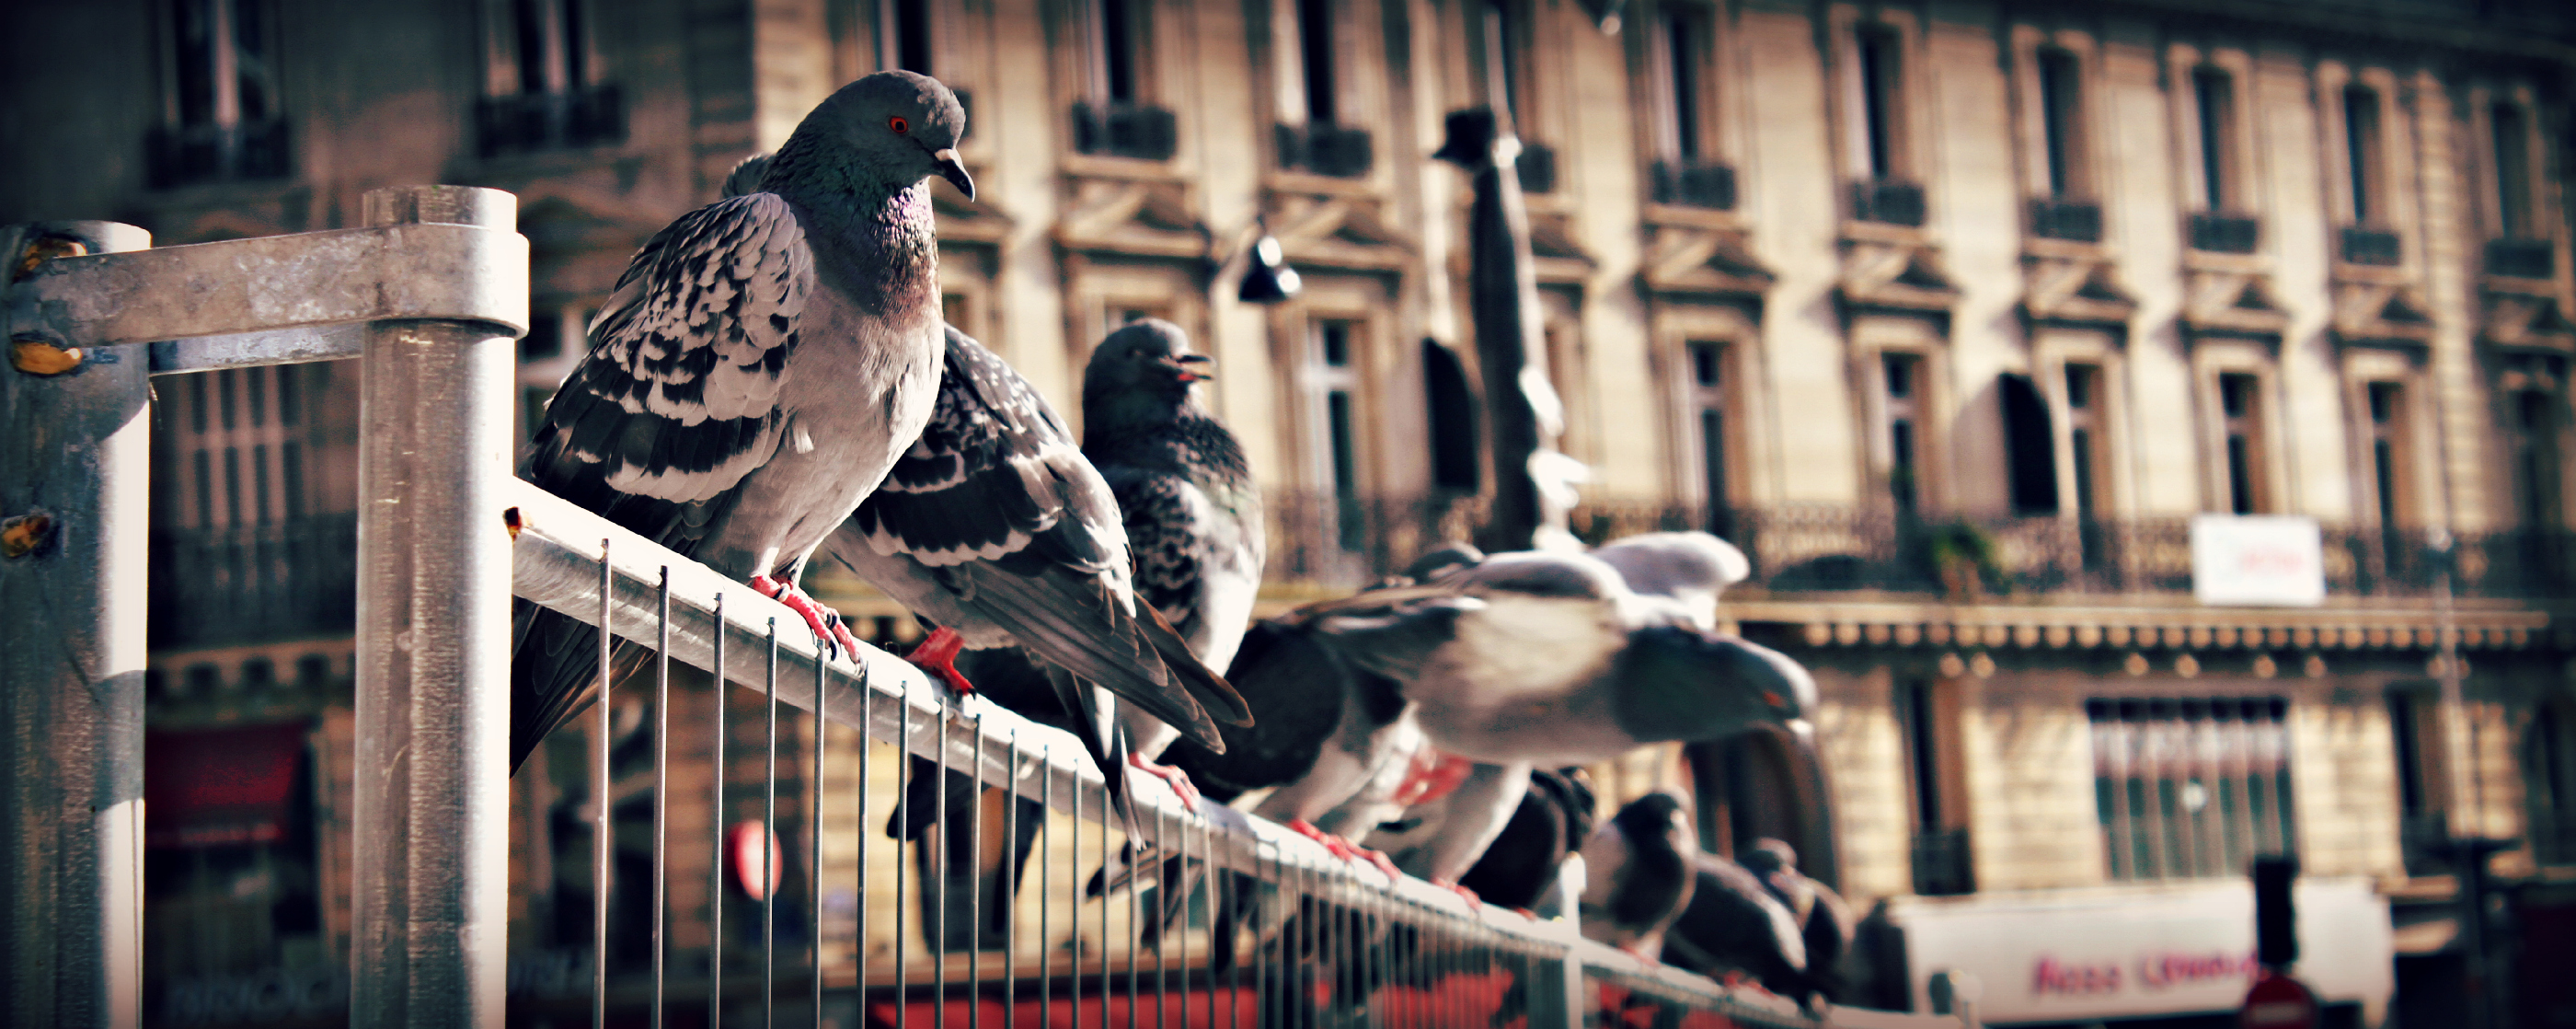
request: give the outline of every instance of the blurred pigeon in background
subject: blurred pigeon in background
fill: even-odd
[[[824,544],[825,552],[938,628],[915,655],[961,691],[972,688],[950,663],[958,650],[937,641],[984,649],[1017,645],[1038,660],[1059,708],[1075,712],[1075,731],[1102,770],[1114,806],[1132,826],[1112,712],[1128,707],[1212,747],[1223,747],[1215,722],[1247,720],[1242,699],[1149,606],[1141,604],[1132,585],[1127,538],[1107,485],[1074,445],[1071,433],[1031,385],[997,355],[953,327],[947,328],[945,369],[932,419],[883,484]],[[1095,694],[1095,688],[1114,694],[1123,705]]]
[[[965,130],[963,110],[947,86],[908,71],[867,75],[836,92],[808,115],[761,174],[758,190],[692,211],[657,234],[638,252],[587,331],[593,347],[550,401],[522,476],[558,495],[789,604],[830,648],[855,647],[848,630],[794,586],[815,546],[872,492],[929,419],[942,361],[935,225],[925,179],[940,175],[971,196],[974,185],[953,150]],[[513,766],[597,693],[597,630],[567,616],[521,602],[514,607]]]
[[[1262,506],[1241,447],[1231,432],[1195,398],[1194,384],[1210,379],[1208,356],[1191,352],[1183,330],[1161,319],[1142,319],[1113,331],[1093,350],[1083,375],[1083,451],[1107,482],[1123,515],[1139,594],[1163,613],[1207,667],[1222,672],[1231,666],[1252,614],[1263,573],[1265,544]],[[1133,760],[1155,774],[1166,774],[1155,764],[1176,735],[1171,728],[1137,717],[1123,717]],[[1175,787],[1186,788],[1186,777],[1170,772]]]
[[[1613,541],[1591,551],[1592,555],[1617,571],[1628,590],[1641,597],[1666,601],[1684,623],[1710,633],[1718,629],[1717,607],[1722,589],[1748,577],[1751,564],[1738,548],[1704,531],[1642,533]]]
[[[1782,840],[1767,838],[1757,840],[1749,851],[1739,855],[1739,864],[1760,881],[1766,890],[1787,909],[1805,947],[1808,986],[1830,999],[1837,999],[1845,984],[1837,969],[1844,955],[1849,952],[1857,927],[1857,915],[1843,898],[1830,887],[1799,872],[1795,849]]]
[[[1696,857],[1697,882],[1686,909],[1665,935],[1664,962],[1714,979],[1747,974],[1773,993],[1800,1000],[1810,995],[1809,956],[1796,919],[1756,875],[1736,863],[1711,853]]]
[[[1689,804],[1671,790],[1656,790],[1625,805],[1582,844],[1587,881],[1581,897],[1581,933],[1588,938],[1610,944],[1644,960],[1656,960],[1666,930],[1680,917],[1693,895],[1696,875],[1693,860],[1700,850]]]

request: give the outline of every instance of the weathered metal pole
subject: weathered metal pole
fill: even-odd
[[[502,1025],[506,951],[510,546],[501,497],[511,473],[512,330],[480,321],[412,319],[368,323],[361,370],[358,561],[355,825],[351,1001],[353,1026],[498,1026]],[[498,190],[430,185],[375,190],[364,198],[368,226],[442,223],[513,232],[516,198]],[[526,267],[423,264],[419,276],[517,277],[485,284],[494,292],[526,295]]]
[[[61,347],[31,332],[12,306],[6,367],[0,367],[0,411],[8,443],[0,448],[0,615],[8,624],[0,656],[0,875],[0,1008],[15,1025],[130,1028],[139,1022],[142,962],[143,731],[149,488],[148,360],[142,347]],[[133,225],[72,220],[0,228],[0,284],[15,283],[49,258],[146,249],[151,236]]]

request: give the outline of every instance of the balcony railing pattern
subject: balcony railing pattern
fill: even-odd
[[[2260,239],[2260,220],[2254,216],[2222,212],[2197,212],[2190,215],[2188,223],[2189,246],[2195,250],[2214,253],[2249,254],[2255,251]]]
[[[485,97],[478,102],[476,114],[480,150],[484,157],[596,146],[621,142],[626,138],[625,112],[620,87],[609,84],[569,91]]]
[[[354,626],[356,521],[353,515],[302,518],[281,524],[217,529],[156,529],[152,538],[149,639],[154,649],[221,646],[322,635],[346,635]]]
[[[1076,148],[1081,153],[1149,160],[1168,160],[1177,150],[1177,127],[1174,113],[1169,109],[1143,104],[1116,102],[1103,106],[1083,102],[1074,104],[1072,113]]]
[[[1545,194],[1553,192],[1557,181],[1557,162],[1553,147],[1523,139],[1521,151],[1515,160],[1515,168],[1524,193]]]
[[[2395,266],[2400,264],[2402,252],[2401,240],[2397,233],[2387,229],[2365,226],[2346,226],[2341,230],[2339,255],[2344,262],[2357,265],[2382,266]]]
[[[2544,239],[2505,238],[2488,241],[2485,248],[2485,269],[2488,274],[2508,277],[2542,279],[2551,278],[2555,275],[2554,242]]]
[[[1330,177],[1353,178],[1365,175],[1372,167],[1373,149],[1371,135],[1366,129],[1329,123],[1311,123],[1304,125],[1277,125],[1276,130],[1280,165]]]
[[[1866,591],[1945,594],[1968,597],[2062,593],[2189,593],[2192,589],[2189,517],[2087,520],[2054,517],[1901,515],[1890,508],[1821,504],[1752,508],[1594,501],[1572,512],[1572,531],[1592,543],[1644,532],[1701,529],[1741,546],[1753,564],[1749,586],[1787,593]],[[1481,509],[1472,495],[1342,497],[1285,491],[1269,496],[1269,578],[1276,583],[1360,584],[1396,572],[1426,549],[1473,534]],[[2539,599],[2576,595],[2576,534],[2560,530],[2507,530],[2482,534],[2455,534],[2452,589],[2457,597]],[[2424,597],[2436,590],[2445,562],[2426,531],[2326,525],[2323,532],[2328,593],[2341,596]]]
[[[1652,166],[1653,198],[1658,203],[1718,210],[1733,210],[1737,203],[1737,183],[1734,169],[1728,165],[1659,161]]]
[[[1852,219],[1859,221],[1919,227],[1926,222],[1927,210],[1924,188],[1919,184],[1905,181],[1881,179],[1861,181],[1852,184]]]
[[[147,177],[154,188],[168,188],[224,182],[278,179],[291,175],[290,137],[284,119],[267,119],[239,124],[156,128],[147,139]]]
[[[2100,243],[2103,233],[2102,208],[2097,202],[2040,197],[2031,203],[2031,233],[2039,237],[2089,243]]]

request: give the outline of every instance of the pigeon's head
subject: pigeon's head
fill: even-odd
[[[1613,822],[1632,843],[1658,838],[1672,840],[1685,852],[1697,851],[1691,804],[1678,793],[1667,789],[1658,789],[1629,802],[1613,816]]]
[[[1193,384],[1212,379],[1209,356],[1192,352],[1185,332],[1169,321],[1147,318],[1128,323],[1107,336],[1092,353],[1084,374],[1083,391],[1085,417],[1088,422],[1153,421],[1171,418],[1190,398]]]
[[[1614,715],[1620,727],[1642,743],[1722,739],[1767,726],[1787,726],[1809,716],[1816,705],[1816,688],[1805,668],[1781,653],[1738,638],[1676,626],[1656,626],[1631,632],[1615,669]]]
[[[935,79],[908,71],[890,70],[869,74],[839,89],[808,115],[781,153],[796,153],[801,159],[774,161],[765,185],[776,187],[779,174],[817,174],[816,166],[841,168],[851,188],[876,187],[902,191],[934,174],[951,182],[971,200],[976,195],[973,182],[955,152],[966,130],[964,109],[952,91]]]
[[[1756,841],[1752,846],[1738,855],[1738,862],[1746,868],[1766,878],[1774,873],[1796,868],[1796,853],[1793,847],[1785,841],[1767,837]]]

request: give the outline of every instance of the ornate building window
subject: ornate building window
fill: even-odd
[[[2031,88],[2035,101],[2039,148],[2041,195],[2032,202],[2031,230],[2035,236],[2097,244],[2102,238],[2102,211],[2094,193],[2087,122],[2085,118],[2081,63],[2073,51],[2049,45],[2033,52]]]
[[[1151,160],[1168,160],[1177,149],[1177,124],[1171,109],[1154,105],[1154,23],[1151,0],[1075,0],[1075,27],[1080,36],[1085,67],[1084,97],[1073,106],[1075,148],[1083,153]]]
[[[1283,46],[1277,67],[1283,80],[1280,123],[1277,129],[1279,166],[1344,178],[1363,176],[1370,170],[1373,154],[1370,133],[1360,126],[1348,81],[1354,69],[1344,67],[1356,41],[1346,38],[1341,0],[1280,0],[1288,9],[1275,18],[1276,37],[1294,46]]]
[[[1893,26],[1870,22],[1856,28],[1852,54],[1853,73],[1851,87],[1857,93],[1854,114],[1858,129],[1855,146],[1859,180],[1853,184],[1852,216],[1855,220],[1913,226],[1923,225],[1927,215],[1923,186],[1912,178],[1910,127],[1906,106],[1903,38]]]
[[[617,86],[599,81],[600,64],[592,47],[590,0],[486,0],[486,88],[477,110],[478,141],[484,157],[621,143],[626,133],[623,99]]]
[[[2400,263],[2401,239],[2392,228],[2382,117],[2382,101],[2378,90],[2356,85],[2343,90],[2341,101],[2345,149],[2348,223],[2342,230],[2338,257],[2351,264],[2390,266]]]
[[[1682,2],[1660,6],[1643,42],[1648,84],[1647,106],[1652,115],[1655,158],[1649,170],[1654,202],[1720,210],[1734,209],[1737,200],[1735,171],[1720,158],[1718,141],[1714,11]]]
[[[2538,179],[2532,123],[2526,107],[2508,99],[2491,104],[2487,111],[2490,178],[2489,220],[2492,237],[2486,249],[2486,271],[2491,275],[2544,280],[2554,276],[2554,245],[2540,215],[2534,183]]]
[[[2216,384],[2220,433],[2220,457],[2224,474],[2222,498],[2227,512],[2242,515],[2269,511],[2272,505],[2266,471],[2268,458],[2262,399],[2262,377],[2252,372],[2231,371],[2218,374]]]
[[[1893,701],[1902,738],[1913,835],[1911,847],[1913,890],[1920,895],[1955,895],[1973,893],[1976,887],[1963,800],[1965,778],[1958,751],[1959,713],[1956,692],[1948,682],[1902,677],[1895,684]]]
[[[2131,880],[2239,876],[2254,855],[2292,852],[2295,836],[2285,699],[2276,697],[2093,699],[2085,703],[2093,737],[2097,810],[2112,880]]]
[[[1702,493],[1708,512],[1711,531],[1730,535],[1733,503],[1737,494],[1731,471],[1732,438],[1728,394],[1733,384],[1728,367],[1731,355],[1725,343],[1697,340],[1686,343],[1689,378],[1686,403]]]
[[[2200,208],[2190,215],[2188,244],[2195,250],[2224,253],[2252,253],[2259,242],[2259,221],[2253,214],[2242,168],[2244,150],[2234,75],[2224,68],[2206,65],[2191,70],[2190,77],[2194,199]]]
[[[1924,422],[1930,413],[1923,378],[1924,360],[1921,354],[1891,351],[1880,355],[1880,389],[1886,462],[1886,481],[1889,498],[1900,517],[1918,514],[1925,494]]]
[[[277,66],[277,30],[269,0],[169,0],[162,38],[163,117],[147,141],[149,179],[156,189],[220,182],[286,178],[292,165]]]

